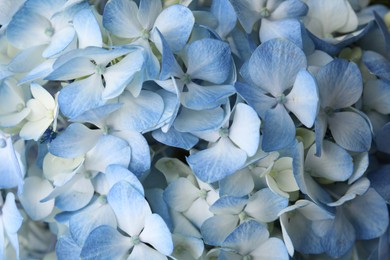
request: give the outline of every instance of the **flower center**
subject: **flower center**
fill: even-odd
[[[104,65],[100,64],[98,65],[97,65],[95,69],[97,74],[101,75],[105,73],[106,67]]]
[[[266,18],[270,16],[270,12],[267,7],[263,7],[260,11],[260,14],[262,18]]]
[[[221,128],[219,131],[219,135],[222,137],[227,137],[229,133],[229,129],[227,128]]]
[[[147,40],[149,39],[150,35],[149,31],[145,29],[146,30],[143,30],[141,35],[142,39]]]
[[[182,78],[183,83],[186,84],[190,83],[191,82],[191,78],[190,75],[186,74],[184,74]]]
[[[107,204],[107,196],[105,195],[100,195],[98,199],[99,203],[103,205],[106,204]]]
[[[246,221],[244,220],[248,219],[248,215],[245,211],[241,211],[243,212],[239,213],[238,218],[239,216],[240,222]]]
[[[140,244],[141,240],[140,242],[139,236],[135,235],[131,237],[131,241],[134,247],[135,246],[137,245]]]
[[[208,191],[204,189],[201,189],[199,192],[199,197],[203,199],[206,199],[207,197],[207,195]]]
[[[286,102],[287,100],[285,95],[283,94],[279,95],[281,96],[276,97],[277,102],[281,104],[287,103]]]
[[[334,113],[334,109],[330,107],[325,107],[324,110],[325,114],[329,116],[332,116]]]
[[[50,36],[48,37],[52,37],[54,34],[54,28],[50,27],[46,29],[45,30],[45,35]]]

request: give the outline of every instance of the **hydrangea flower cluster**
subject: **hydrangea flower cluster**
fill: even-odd
[[[390,200],[390,9],[383,5],[370,5],[367,0],[111,0],[0,0],[0,259],[282,259],[390,259],[389,204]]]

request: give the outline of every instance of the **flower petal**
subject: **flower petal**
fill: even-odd
[[[205,244],[216,246],[221,246],[224,241],[231,232],[236,228],[239,223],[239,219],[237,215],[217,215],[208,219],[202,224],[201,229],[202,236]]]
[[[259,33],[259,36],[262,42],[265,42],[274,39],[282,38],[280,39],[286,39],[290,41],[300,48],[303,48],[303,42],[302,37],[301,26],[300,22],[296,19],[290,19],[274,20],[262,19],[261,25]],[[287,2],[289,1],[284,1]]]
[[[245,152],[237,147],[227,138],[222,137],[216,144],[210,148],[195,153],[187,157],[187,161],[197,177],[203,181],[209,183],[217,181],[222,179],[227,176],[232,174],[236,171],[240,169],[245,163],[247,157]]]
[[[168,185],[164,192],[164,199],[167,204],[173,209],[177,211],[182,212],[188,209],[195,200],[200,197],[200,190],[191,183],[188,179],[180,177]]]
[[[73,25],[78,37],[78,48],[85,48],[89,46],[93,46],[102,47],[102,36],[98,22],[93,13],[91,9],[83,9],[76,14],[73,19]]]

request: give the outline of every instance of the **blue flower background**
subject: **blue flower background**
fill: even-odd
[[[0,0],[0,259],[189,259],[261,259],[390,259],[389,205],[390,201],[390,10],[388,6],[363,0],[60,0]]]

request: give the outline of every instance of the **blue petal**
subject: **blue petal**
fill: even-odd
[[[351,223],[355,229],[356,235],[356,239],[362,239],[366,240],[376,238],[382,235],[386,230],[389,223],[389,216],[386,203],[383,199],[374,189],[370,188],[364,195],[358,196],[353,200],[351,202],[344,205],[346,215]]]
[[[220,107],[216,107],[218,108],[207,110],[199,110],[201,111],[191,110],[186,108],[182,108],[181,112],[177,117],[173,125],[176,130],[182,132],[198,132],[203,131],[214,130],[219,128],[223,122],[224,118],[224,110]]]
[[[90,171],[104,172],[107,166],[111,164],[116,164],[128,167],[130,161],[131,155],[131,150],[127,142],[120,138],[116,137],[112,135],[102,135],[99,139],[94,147],[86,153],[84,165],[85,169],[92,170]]]
[[[231,85],[220,85],[202,86],[192,82],[187,84],[188,92],[181,92],[181,102],[185,107],[196,110],[200,110],[214,108],[220,104],[221,100],[230,96],[235,93],[235,88]]]
[[[261,122],[256,113],[251,107],[243,103],[238,103],[235,108],[235,112],[232,125],[230,126],[229,133],[229,138],[240,148],[246,152],[249,157],[254,155],[258,149],[260,140],[260,126]]]
[[[7,37],[10,43],[14,46],[20,49],[24,49],[33,46],[46,44],[50,42],[50,37],[44,33],[46,29],[51,29],[52,25],[49,20],[42,16],[25,8],[22,8],[16,13],[11,21],[8,25],[7,30]]]
[[[250,85],[240,82],[237,81],[235,84],[235,87],[237,91],[251,107],[253,107],[257,113],[261,118],[264,118],[265,116],[266,111],[270,109],[276,105],[278,101],[274,98],[270,97],[267,95],[258,87]]]
[[[332,116],[328,117],[329,128],[337,144],[348,150],[358,152],[364,152],[369,150],[371,146],[372,136],[370,127],[367,121],[360,115],[356,113],[346,111],[348,112],[338,112],[333,114]]]
[[[36,46],[30,47],[21,51],[14,55],[12,59],[7,66],[9,71],[16,73],[21,72],[25,73],[29,72],[45,60],[42,57],[42,53],[46,46],[47,45],[40,45]]]
[[[168,258],[162,254],[154,249],[143,243],[138,243],[140,244],[135,245],[131,252],[129,257],[126,259],[131,260],[146,259],[161,260],[165,260]]]
[[[260,18],[260,16],[255,7],[255,2],[248,0],[230,0],[230,1],[234,8],[237,14],[237,16],[242,26],[247,34],[251,33],[253,26]]]
[[[66,158],[75,158],[83,155],[96,145],[97,142],[102,133],[100,130],[91,130],[85,126],[79,123],[75,123],[70,125],[66,128],[64,132],[54,139],[50,144],[49,149],[50,153],[56,156]]]
[[[320,69],[316,76],[321,103],[321,107],[325,108],[328,107],[335,109],[344,108],[352,105],[358,101],[362,94],[363,86],[362,77],[359,69],[355,63],[340,59],[335,59]]]
[[[77,13],[73,19],[73,25],[78,37],[78,48],[85,48],[89,46],[93,46],[102,47],[102,36],[98,22],[93,13],[91,9],[83,9]]]
[[[370,80],[365,83],[365,86],[363,92],[363,103],[367,108],[375,110],[382,114],[390,114],[390,81],[380,80]]]
[[[95,202],[81,211],[78,212],[71,217],[69,221],[69,230],[71,235],[74,240],[79,246],[83,245],[91,232],[96,228],[100,226],[105,225],[115,228],[117,223],[116,222],[115,214],[114,213],[110,206],[101,199],[97,199]]]
[[[241,255],[249,255],[251,252],[268,239],[269,235],[266,225],[260,223],[254,220],[248,220],[242,224],[237,227],[225,240],[222,245],[224,247],[228,247],[236,250]]]
[[[81,248],[80,246],[76,244],[76,242],[72,239],[70,235],[65,235],[58,238],[55,251],[57,256],[59,260],[77,260],[80,258]]]
[[[317,177],[321,177],[329,180],[336,181],[345,181],[352,175],[354,166],[353,163],[352,158],[349,153],[339,146],[329,141],[324,140],[322,148],[322,152],[320,157],[315,156],[315,145],[311,146],[307,154],[305,164],[305,168],[309,171],[312,176]]]
[[[162,47],[162,51],[161,70],[159,78],[161,80],[165,80],[171,77],[172,76],[178,77],[182,77],[184,73],[183,72],[176,60],[167,42],[160,32],[157,29],[157,33],[160,38],[161,43]]]
[[[21,185],[23,181],[23,175],[16,152],[14,149],[11,136],[7,137],[0,130],[0,161],[8,163],[2,163],[0,167],[0,176],[1,180],[0,187],[2,189],[7,188],[11,188],[16,187]]]
[[[43,51],[42,56],[46,58],[48,58],[60,53],[60,52],[64,50],[71,44],[74,39],[76,34],[74,28],[71,26],[67,26],[63,28],[62,28],[54,34],[47,48]]]
[[[128,131],[118,131],[114,133],[114,135],[121,138],[126,141],[130,147],[131,151],[131,156],[129,168],[137,177],[141,177],[144,173],[150,169],[151,162],[149,145],[143,135],[135,131]]]
[[[247,198],[229,196],[225,196],[220,198],[216,201],[210,207],[210,211],[216,215],[229,215],[229,214],[233,215],[237,215],[242,212],[248,202]]]
[[[185,211],[192,205],[195,200],[199,198],[199,189],[190,181],[186,178],[181,177],[168,185],[164,192],[164,200],[170,207],[176,211],[181,212]]]
[[[198,79],[205,80],[211,82],[215,84],[220,84],[227,80],[228,77],[231,72],[232,62],[231,54],[229,46],[227,43],[218,40],[210,39],[203,39],[194,42],[189,45],[185,50],[185,56],[184,60],[186,61],[187,71],[186,73],[193,79]]]
[[[130,92],[126,91],[120,96],[119,101],[123,104],[122,108],[110,117],[109,122],[115,129],[120,130],[128,130],[140,132],[148,130],[149,128],[153,128],[159,121],[163,113],[164,109],[164,103],[161,97],[157,94],[147,90],[143,90],[137,98],[133,97]],[[154,106],[150,106],[151,103]],[[130,113],[127,111],[133,111]]]
[[[261,44],[254,52],[251,57],[248,64],[248,70],[252,81],[254,82],[266,92],[271,94],[275,97],[279,97],[284,91],[292,86],[298,73],[301,69],[306,68],[307,63],[305,54],[302,50],[290,41],[282,39],[273,39]]]
[[[286,97],[287,100],[285,104],[286,108],[294,114],[306,127],[311,128],[313,125],[318,112],[319,104],[319,100],[316,82],[312,75],[306,70],[301,70],[298,74],[293,87],[290,93]],[[306,95],[302,95],[303,92]]]
[[[202,236],[205,244],[216,246],[221,246],[223,242],[232,231],[236,228],[239,223],[239,219],[237,215],[217,215],[208,219],[202,224],[201,229]]]
[[[386,123],[383,127],[376,132],[375,138],[375,142],[378,150],[383,152],[386,153],[390,154],[390,123]]]
[[[64,211],[74,211],[82,208],[88,204],[91,200],[95,191],[93,186],[90,180],[85,178],[80,178],[77,182],[68,189],[55,198],[55,206],[60,209]]]
[[[84,57],[76,57],[68,61],[63,64],[59,65],[54,64],[53,71],[44,79],[49,80],[70,80],[79,78],[91,75],[95,73],[95,65],[88,58]]]
[[[5,231],[7,235],[9,241],[12,245],[16,252],[16,255],[18,259],[19,257],[19,244],[18,237],[17,233],[21,226],[23,221],[23,218],[18,209],[15,203],[15,197],[13,193],[9,192],[6,197],[6,201],[2,207],[2,223],[3,221]],[[3,234],[0,235],[3,236]]]
[[[108,116],[112,113],[118,110],[122,105],[123,104],[117,103],[110,103],[87,111],[80,115],[72,119],[72,122],[86,123],[90,123],[93,124],[101,129],[105,128],[105,121]]]
[[[144,195],[144,190],[142,185],[136,176],[126,168],[120,165],[114,164],[112,164],[107,167],[105,171],[105,175],[107,179],[108,185],[109,183],[110,188],[115,185],[118,181],[124,180],[131,184],[140,194]]]
[[[127,256],[128,252],[131,248],[131,238],[122,235],[115,229],[109,226],[100,226],[92,231],[86,240],[81,252],[80,257],[83,259],[122,259]]]
[[[254,186],[254,181],[251,174],[250,173],[245,167],[244,169],[236,172],[236,173],[226,177],[219,182],[219,192],[220,196],[228,195],[240,197],[248,195],[253,190]]]
[[[58,97],[58,101],[61,112],[66,116],[70,118],[76,117],[80,115],[86,111],[103,105],[104,103],[101,96],[104,89],[100,77],[94,75],[86,79],[77,81],[70,84],[60,91],[60,93]]]
[[[198,178],[205,182],[211,183],[222,179],[227,176],[232,174],[236,171],[240,169],[245,163],[247,157],[245,152],[237,147],[227,138],[221,138],[215,145],[205,150],[200,151],[193,154],[188,157],[187,160],[188,163]]]
[[[164,201],[163,196],[164,190],[159,188],[151,188],[153,189],[148,189],[145,194],[146,198],[149,203],[150,207],[151,207],[153,212],[159,214],[163,219],[166,224],[170,230],[173,230],[173,221],[170,212],[170,210],[166,202]]]
[[[389,171],[390,173],[390,164],[385,164],[387,165],[382,165],[381,167],[374,171],[369,172],[367,177],[368,177],[371,183],[371,185],[382,197],[389,205],[390,203],[390,176]]]
[[[390,62],[386,58],[379,54],[375,52],[371,51],[365,51],[363,54],[362,59],[364,63],[367,67],[370,72],[374,74],[380,78],[387,80],[390,80]]]
[[[231,3],[227,0],[216,0],[212,2],[210,10],[213,15],[217,18],[218,22],[218,27],[216,28],[216,32],[223,38],[232,31],[236,24],[237,20],[237,16],[233,7]]]
[[[376,23],[383,37],[385,49],[388,51],[390,50],[390,33],[388,29],[384,20],[384,15],[386,14],[383,14],[383,19],[380,14],[376,11],[373,11]],[[379,9],[378,11],[380,11],[381,6],[379,5],[380,6],[375,6]],[[373,7],[374,9],[374,6]],[[387,10],[386,11],[387,13]]]
[[[286,39],[290,41],[300,48],[303,48],[303,42],[302,37],[301,26],[300,22],[296,19],[292,19],[274,20],[263,19],[261,23],[259,34],[260,40],[264,42],[274,39],[280,38],[282,39]]]
[[[138,192],[131,184],[125,181],[121,181],[114,185],[109,192],[107,196],[108,202],[114,211],[118,222],[118,226],[130,236],[139,235],[144,227],[144,222],[146,217],[151,214],[151,210],[148,204],[143,195]]]
[[[187,42],[192,31],[195,19],[190,9],[182,5],[176,4],[178,5],[173,5],[165,9],[160,13],[155,22],[154,27],[158,29],[167,41],[170,48],[173,52],[177,52],[181,51]]]
[[[276,20],[288,18],[295,18],[299,17],[304,16],[306,15],[308,11],[308,7],[303,1],[297,0],[288,0],[280,3],[276,8],[270,15],[270,19]]]
[[[158,15],[161,13],[162,9],[162,4],[160,0],[141,0],[139,4],[139,9],[137,15],[139,21],[143,27],[143,28],[147,29],[151,29]]]
[[[173,250],[173,246],[172,237],[170,232],[166,224],[162,218],[157,214],[151,214],[145,218],[145,226],[141,233],[139,237],[143,243],[147,243],[153,246],[156,250],[165,255],[170,255]]]
[[[187,133],[183,133],[178,131],[174,128],[170,128],[165,134],[161,129],[156,130],[152,132],[152,135],[154,139],[163,144],[174,147],[181,148],[187,150],[191,149],[194,146],[198,143],[199,139],[195,136],[191,134]]]
[[[139,22],[137,17],[138,7],[134,1],[120,0],[115,0],[108,2],[105,6],[103,14],[103,26],[114,35],[124,38],[135,38],[141,36],[142,32],[142,27]]]
[[[279,104],[275,106],[277,107],[271,109],[266,112],[263,122],[263,132],[262,149],[266,152],[279,150],[293,144],[295,137],[295,127],[294,123],[283,105]]]

